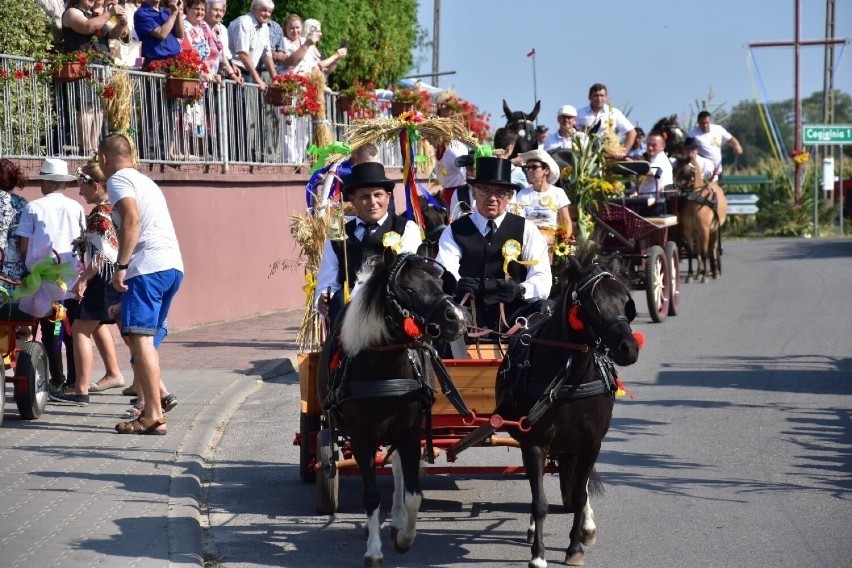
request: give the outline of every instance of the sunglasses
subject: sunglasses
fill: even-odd
[[[75,172],[75,176],[77,177],[79,181],[83,181],[84,183],[88,183],[90,184],[94,182],[94,178],[83,172],[82,167],[78,167]]]
[[[542,168],[543,168],[543,166],[538,164],[533,164],[529,165],[525,165],[521,167],[523,170],[527,171],[536,170]]]

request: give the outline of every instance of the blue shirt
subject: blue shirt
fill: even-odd
[[[174,34],[177,27],[183,24],[180,20],[176,21],[170,33],[162,40],[154,38],[151,33],[165,23],[170,15],[169,10],[162,8],[156,10],[148,4],[142,4],[134,14],[134,28],[142,43],[141,52],[146,61],[159,60],[176,56],[181,52],[181,44]]]

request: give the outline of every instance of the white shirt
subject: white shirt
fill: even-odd
[[[673,171],[671,163],[665,152],[660,152],[649,161],[651,168],[649,175],[644,177],[638,188],[639,195],[647,195],[656,196],[658,187],[661,190],[667,186],[673,184]],[[657,174],[658,168],[660,172],[659,179],[654,178]]]
[[[524,208],[524,217],[540,228],[557,229],[557,211],[563,207],[570,205],[570,201],[564,190],[550,184],[544,191],[538,192],[532,186],[526,187],[518,192],[516,196],[516,202]]]
[[[452,141],[446,148],[440,160],[437,161],[434,168],[434,174],[439,184],[444,188],[457,187],[466,184],[466,168],[454,165],[456,158],[468,154],[469,150],[461,141]]]
[[[28,270],[54,250],[58,253],[62,262],[74,261],[73,241],[82,235],[85,228],[85,214],[81,204],[67,197],[59,190],[35,200],[28,202],[22,210],[20,220],[15,234],[29,239],[25,264]]]
[[[222,46],[222,51],[225,57],[228,61],[232,60],[233,56],[230,50],[229,43],[228,29],[220,22],[211,28],[217,36]]]
[[[527,274],[524,283],[524,299],[528,300],[537,299],[544,299],[549,296],[552,284],[552,278],[547,243],[534,224],[529,221],[525,221],[521,256],[521,260],[538,260],[537,264],[527,265]],[[458,279],[461,260],[461,249],[454,239],[451,223],[443,232],[439,241],[439,251],[435,260],[441,264]],[[487,233],[487,219],[476,210],[469,216],[483,236]],[[506,216],[505,212],[494,220],[498,229]]]
[[[722,153],[721,149],[723,144],[727,144],[733,137],[725,128],[717,124],[711,124],[708,132],[704,132],[698,127],[693,128],[688,135],[695,138],[699,154],[704,157],[710,159],[717,170],[716,175],[722,171]]]
[[[332,246],[331,240],[326,240],[317,274],[317,285],[314,297],[314,305],[317,306],[320,296],[330,288],[332,295],[341,289],[341,285],[338,281],[339,264],[337,256]],[[419,226],[410,220],[406,222],[399,252],[405,252],[416,253],[423,240]],[[361,240],[366,229],[362,221],[358,221],[354,234],[356,239]],[[356,282],[350,282],[350,294],[354,294],[356,287]],[[387,212],[376,224],[381,225],[388,219]]]
[[[575,130],[575,132],[567,138],[561,136],[558,130],[548,135],[543,147],[546,152],[550,152],[557,149],[566,148],[579,150],[585,146],[588,140],[588,135],[584,132]]]
[[[108,180],[106,185],[113,210],[113,222],[120,228],[121,220],[115,205],[123,199],[135,199],[140,222],[138,239],[130,260],[126,279],[171,269],[175,269],[183,272],[184,268],[178,242],[165,197],[157,184],[142,173],[132,168],[124,168],[112,175]]]
[[[591,127],[600,119],[601,125],[598,131],[599,136],[607,132],[615,132],[620,139],[628,132],[635,128],[622,112],[608,103],[605,103],[599,112],[592,111],[590,104],[581,108],[578,112],[576,124],[576,128],[584,130]]]
[[[252,64],[255,69],[265,53],[271,53],[271,48],[268,25],[260,25],[254,15],[250,13],[239,17],[230,23],[228,30],[230,46],[236,56],[234,60],[242,69],[244,66],[238,56],[241,51],[249,55]]]

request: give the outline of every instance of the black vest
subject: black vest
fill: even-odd
[[[477,306],[492,306],[496,311],[497,307],[494,298],[486,298],[486,294],[493,291],[494,281],[504,279],[502,246],[508,241],[512,239],[523,245],[525,218],[508,212],[489,244],[469,216],[461,217],[451,224],[453,237],[461,250],[459,275],[483,279],[485,283],[476,294]],[[520,284],[526,279],[527,266],[512,261],[507,267],[511,279]],[[525,304],[522,299],[506,306],[507,316]]]
[[[388,215],[384,223],[379,226],[370,236],[366,246],[355,235],[355,231],[358,225],[358,218],[346,222],[345,229],[347,236],[347,246],[346,255],[343,254],[343,241],[330,241],[338,262],[338,282],[342,285],[348,275],[351,289],[356,280],[357,273],[366,259],[383,253],[382,237],[388,232],[395,231],[402,237],[407,223],[407,219],[397,215]],[[348,268],[344,263],[344,259],[348,260]]]
[[[65,27],[62,31],[63,38],[62,53],[68,53],[79,50],[91,43],[93,39],[99,44],[99,48],[105,52],[108,39],[105,27],[103,28],[104,34],[100,37],[95,34],[82,34],[75,31],[69,27]],[[87,19],[91,19],[97,17],[97,13],[80,10]]]

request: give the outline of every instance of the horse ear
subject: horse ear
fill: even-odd
[[[540,110],[540,100],[535,103],[533,109],[529,115],[528,120],[534,121],[536,118]]]
[[[393,264],[397,257],[397,254],[392,247],[385,247],[383,253],[383,259],[385,266],[389,267]]]
[[[512,115],[512,111],[511,111],[506,102],[504,98],[503,101],[503,108],[505,116],[507,119]]]
[[[422,241],[418,247],[415,254],[422,257],[427,258],[431,257],[429,248],[429,244],[425,241]]]
[[[599,130],[602,124],[600,119],[598,119],[588,130],[588,134],[596,134]]]

